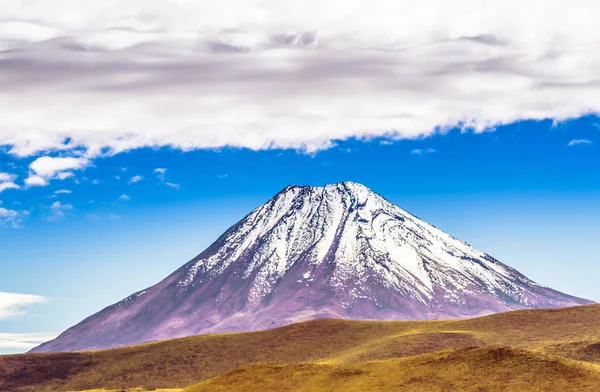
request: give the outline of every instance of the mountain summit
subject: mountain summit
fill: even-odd
[[[407,212],[360,184],[346,182],[322,187],[289,186],[229,229],[206,250],[162,281],[105,309],[66,331],[57,338],[36,348],[35,352],[71,351],[114,347],[204,333],[264,329],[315,318],[337,318],[378,320],[459,318],[523,308],[561,307],[592,303],[539,285],[488,255],[447,234]]]

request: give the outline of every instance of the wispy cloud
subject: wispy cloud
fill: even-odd
[[[66,194],[71,194],[72,192],[71,190],[67,190],[61,189],[62,190],[58,190],[54,192],[55,195]]]
[[[8,173],[2,172],[0,172],[0,182],[5,182],[14,181],[17,177],[16,175]]]
[[[567,146],[572,147],[580,145],[592,145],[593,143],[592,141],[585,139],[573,139],[575,140],[571,140],[567,145]]]
[[[135,175],[137,176],[133,176],[129,181],[130,184],[136,183],[141,181],[145,178],[144,177],[140,175]]]
[[[17,175],[12,174],[3,172],[0,172],[0,193],[8,189],[19,189],[22,188],[13,181],[17,179]]]
[[[55,221],[60,219],[64,217],[65,215],[65,211],[68,211],[73,210],[73,206],[70,204],[64,204],[59,201],[55,201],[57,202],[52,203],[49,208],[50,210],[50,214],[47,219],[49,221]]]
[[[74,173],[70,172],[61,172],[56,175],[56,178],[60,180],[64,180],[68,178],[71,178],[75,176]]]
[[[16,228],[21,227],[21,224],[23,212],[21,212],[14,210],[1,207],[0,206],[0,226],[11,227]]]
[[[157,168],[154,170],[154,174],[159,178],[159,180],[164,182],[166,178],[165,176],[167,171],[167,169],[165,168]]]
[[[0,333],[0,350],[5,349],[13,349],[26,350],[31,349],[43,343],[51,340],[55,338],[57,334],[39,333]]]
[[[2,182],[4,183],[0,183],[0,193],[8,189],[20,189],[21,187],[15,183],[13,182]]]
[[[25,308],[34,305],[47,303],[48,299],[45,297],[35,295],[0,292],[0,319],[6,319],[20,316],[25,314]]]
[[[119,198],[119,200],[124,201],[129,201],[131,198],[126,194],[122,194]]]
[[[167,186],[177,190],[181,189],[179,184],[168,181],[166,176],[167,170],[166,168],[155,168],[154,173],[160,181],[164,183]]]
[[[436,150],[432,148],[429,148],[425,149],[415,149],[411,151],[411,154],[417,155],[421,155],[435,153],[436,151]]]
[[[63,204],[59,201],[53,202],[50,208],[56,210],[69,210],[73,209],[73,206],[70,204]]]

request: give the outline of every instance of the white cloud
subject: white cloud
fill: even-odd
[[[0,65],[4,77],[0,81],[0,145],[9,145],[13,154],[28,155],[50,149],[79,151],[89,157],[109,151],[116,152],[144,146],[168,146],[185,149],[233,146],[260,149],[277,147],[313,150],[330,146],[332,141],[354,137],[418,138],[455,126],[479,130],[524,119],[565,119],[600,111],[600,90],[596,82],[600,69],[600,26],[595,17],[600,11],[600,3],[593,0],[494,0],[490,1],[402,0],[379,2],[360,1],[224,0],[216,2],[173,2],[168,0],[87,2],[63,0],[58,7],[42,0],[23,2],[0,0]]]
[[[145,178],[143,176],[137,175],[135,176],[133,176],[129,181],[129,183],[136,183],[141,181]]]
[[[165,182],[167,181],[166,176],[167,169],[165,168],[156,168],[154,171],[154,173],[161,182]],[[170,183],[167,182],[166,186],[170,186],[174,188],[179,189],[179,185]],[[177,186],[172,186],[175,185]]]
[[[435,153],[436,151],[436,150],[432,148],[429,148],[425,149],[415,149],[411,151],[411,154],[418,155],[428,154]]]
[[[73,208],[74,207],[70,204],[63,204],[59,201],[57,201],[53,203],[52,204],[50,207],[51,209],[58,210],[72,210]]]
[[[38,333],[0,333],[0,349],[19,349],[26,350],[34,348],[40,344],[54,339],[57,336],[52,334]]]
[[[58,190],[54,192],[55,195],[66,194],[70,194],[73,192],[70,190]]]
[[[31,305],[42,304],[49,302],[47,298],[40,296],[25,294],[23,294],[0,292],[0,319],[7,319],[25,314],[24,308]],[[0,217],[2,213],[0,208]]]
[[[119,198],[119,200],[124,201],[129,201],[130,199],[130,197],[128,195],[124,194],[122,194]]]
[[[46,179],[40,176],[35,175],[31,175],[25,180],[25,184],[28,186],[47,186],[49,183]]]
[[[47,217],[48,222],[54,222],[59,220],[65,217],[65,211],[68,211],[73,210],[73,206],[70,204],[64,204],[59,201],[52,203],[49,208],[50,212],[50,213]]]
[[[52,179],[64,180],[71,177],[74,177],[74,174],[67,170],[80,170],[84,168],[89,164],[89,160],[85,158],[65,157],[58,157],[42,156],[33,161],[30,165],[30,175],[25,181],[26,185],[31,186],[45,186],[49,184],[49,180]]]
[[[17,228],[21,226],[21,216],[23,214],[15,210],[8,209],[0,206],[0,226],[7,226]],[[0,303],[0,313],[1,311],[1,302]],[[1,297],[0,300],[1,301]]]
[[[14,217],[18,215],[18,213],[17,212],[13,210],[9,210],[5,208],[0,207],[0,218],[5,218]]]
[[[1,194],[4,190],[11,189],[20,189],[20,186],[18,185],[13,182],[0,182],[0,192]]]
[[[2,172],[0,172],[0,193],[8,189],[20,189],[20,186],[15,183],[14,181],[17,177],[18,176],[13,174]]]
[[[571,147],[579,145],[589,145],[593,144],[593,142],[589,140],[585,139],[573,139],[575,140],[571,140],[567,145],[567,146]]]
[[[74,173],[70,172],[61,172],[56,175],[56,178],[60,180],[64,180],[68,178],[74,177]]]
[[[8,173],[2,172],[0,172],[0,183],[5,182],[10,182],[14,181],[17,177],[16,175]]]
[[[175,183],[167,182],[164,184],[170,187],[178,190],[180,189],[180,185]]]
[[[30,164],[30,169],[37,175],[45,177],[52,177],[68,170],[77,170],[85,167],[88,163],[87,159],[70,157],[56,157],[45,156],[38,158]]]

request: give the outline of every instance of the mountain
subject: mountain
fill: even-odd
[[[162,281],[105,309],[66,331],[54,340],[35,348],[33,352],[56,352],[108,348],[205,333],[243,331],[271,328],[310,319],[331,318],[389,320],[461,318],[523,308],[552,308],[592,303],[586,300],[570,296],[537,284],[513,269],[412,215],[360,184],[346,182],[323,187],[289,186],[229,229],[206,250]]]

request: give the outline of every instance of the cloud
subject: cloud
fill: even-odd
[[[52,179],[64,180],[75,176],[70,170],[80,170],[84,168],[89,164],[89,160],[85,158],[65,157],[57,157],[43,156],[36,159],[29,165],[30,171],[29,177],[25,181],[26,185],[31,186],[45,186],[49,184],[49,180]]]
[[[72,210],[73,208],[74,207],[70,204],[63,204],[59,201],[57,201],[53,203],[52,204],[50,207],[51,209],[58,210]]]
[[[25,314],[24,308],[32,305],[41,304],[48,302],[47,298],[40,296],[25,294],[21,294],[0,292],[0,319],[6,319],[11,318]],[[1,215],[1,208],[0,210],[0,217]]]
[[[47,217],[48,222],[52,222],[57,221],[61,219],[65,216],[65,211],[68,211],[73,210],[73,206],[70,204],[64,204],[59,201],[55,201],[57,202],[52,203],[49,208],[50,209],[50,213]]]
[[[14,181],[17,177],[16,175],[8,173],[2,172],[0,172],[0,183],[5,182],[9,182]]]
[[[0,183],[0,192],[1,194],[4,190],[11,189],[20,189],[20,186],[16,184],[13,182],[2,182],[4,183]]]
[[[64,172],[68,170],[77,170],[83,168],[89,163],[85,158],[63,157],[57,157],[43,156],[35,160],[30,164],[30,168],[35,174],[46,177],[53,177],[60,172]]]
[[[47,186],[49,183],[46,179],[40,176],[35,175],[31,175],[25,180],[25,184],[28,186]]]
[[[36,333],[0,333],[0,349],[19,349],[26,350],[31,349],[37,346],[42,343],[49,341],[55,338],[57,336],[54,334]]]
[[[181,189],[179,184],[167,181],[167,179],[166,175],[167,169],[165,168],[155,168],[154,172],[159,180],[165,184],[167,186],[177,190]]]
[[[156,168],[153,172],[160,180],[164,182],[166,178],[165,175],[167,171],[167,169],[165,168]]]
[[[479,131],[525,119],[553,119],[558,121],[600,111],[600,91],[597,76],[600,71],[600,27],[593,16],[600,12],[600,3],[593,0],[562,1],[468,0],[457,2],[438,0],[380,2],[377,7],[365,0],[339,2],[267,0],[225,0],[217,2],[174,2],[159,0],[121,2],[110,0],[93,3],[65,0],[57,8],[42,0],[23,2],[0,0],[3,17],[0,23],[0,145],[8,145],[13,155],[26,156],[48,150],[77,151],[88,157],[135,148],[169,146],[185,150],[229,146],[253,149],[292,148],[310,151],[327,148],[340,139],[384,137],[388,139],[419,138],[454,127]]]
[[[0,172],[0,193],[8,189],[19,189],[22,188],[13,181],[17,178],[17,175],[12,174],[3,172],[2,172]]]
[[[16,228],[21,227],[21,217],[22,213],[18,211],[0,207],[0,226],[6,226]],[[1,302],[0,303],[0,313],[1,311]],[[1,301],[1,297],[0,300]]]
[[[436,151],[436,150],[432,148],[429,148],[425,149],[415,149],[411,151],[411,154],[418,155],[428,154],[435,153]]]
[[[72,192],[71,190],[67,190],[61,189],[63,190],[58,190],[54,192],[55,195],[66,194],[71,194]]]
[[[64,180],[68,178],[74,177],[74,173],[70,172],[61,172],[56,175],[56,178],[60,180]]]
[[[585,139],[573,139],[575,140],[571,140],[567,145],[567,146],[571,147],[579,145],[592,145],[593,143],[592,141]]]
[[[130,197],[128,195],[124,194],[122,194],[119,198],[119,200],[124,201],[129,201],[130,199]]]
[[[132,183],[136,183],[141,181],[145,178],[143,176],[137,175],[135,176],[133,176],[129,181],[130,185]]]

